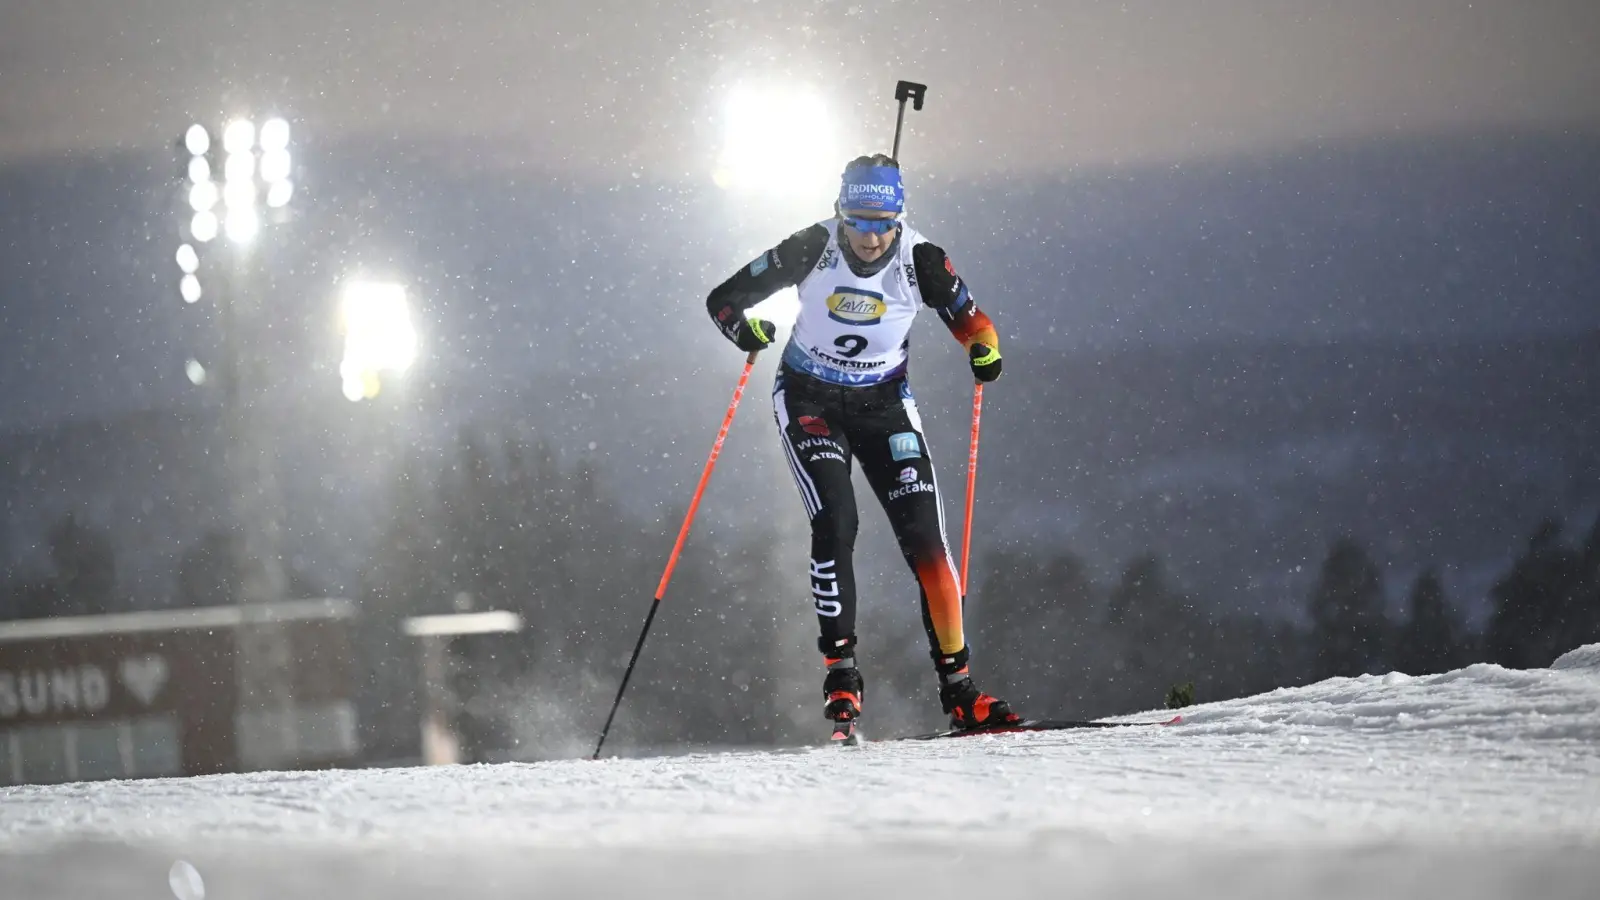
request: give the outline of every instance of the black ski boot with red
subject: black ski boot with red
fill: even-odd
[[[956,731],[979,731],[1018,723],[1022,718],[1011,710],[1007,702],[980,691],[972,682],[967,665],[969,651],[966,647],[954,654],[934,654],[935,661],[940,680],[940,700],[944,712],[950,716],[950,728]]]
[[[853,746],[860,744],[861,739],[856,725],[861,714],[864,695],[864,681],[855,663],[854,650],[855,640],[852,636],[831,646],[819,641],[827,669],[823,690],[825,701],[824,715],[833,723],[830,743]]]

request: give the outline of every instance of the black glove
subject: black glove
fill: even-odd
[[[775,323],[764,319],[748,319],[740,316],[727,336],[742,350],[748,353],[763,350],[773,342],[777,333]]]
[[[992,382],[1000,377],[1002,369],[1002,359],[998,349],[981,343],[974,343],[969,350],[969,364],[977,381],[984,383]]]

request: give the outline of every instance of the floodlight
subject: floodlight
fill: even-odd
[[[341,323],[345,338],[345,356],[340,368],[345,395],[353,400],[375,396],[379,388],[378,373],[382,371],[403,372],[414,362],[417,346],[417,336],[412,326],[403,285],[357,280],[348,283],[344,288],[341,305]]]
[[[236,244],[246,244],[253,240],[259,231],[260,221],[254,206],[230,207],[224,221],[224,228],[229,239]]]
[[[215,213],[209,210],[203,210],[195,213],[191,221],[190,231],[195,240],[201,243],[206,243],[212,240],[217,236],[219,228],[219,222]]]
[[[262,180],[271,183],[287,179],[290,173],[291,161],[289,152],[285,149],[264,150],[261,157],[259,170]]]
[[[253,149],[255,142],[255,129],[253,123],[247,119],[236,119],[228,124],[223,134],[223,146],[227,153],[232,154],[248,153]]]
[[[192,274],[197,271],[199,263],[198,255],[192,244],[184,243],[178,249],[176,253],[176,260],[179,267],[185,274]]]
[[[832,177],[841,152],[834,136],[836,128],[822,97],[800,85],[774,84],[763,86],[740,86],[728,94],[722,116],[723,144],[713,172],[713,181],[724,189],[806,194],[822,186],[831,190],[836,183]]]
[[[206,156],[193,156],[187,164],[187,172],[190,182],[196,184],[207,182],[211,177],[211,168]]]
[[[259,135],[259,143],[262,149],[267,152],[277,151],[286,149],[288,145],[290,132],[289,124],[283,118],[272,118],[262,124]]]
[[[196,212],[208,211],[215,207],[219,198],[219,193],[215,184],[209,181],[201,181],[192,186],[189,193],[189,203],[192,210]]]
[[[185,133],[184,143],[186,148],[194,157],[202,157],[209,151],[211,143],[210,136],[206,129],[201,124],[192,124]]]
[[[180,293],[185,303],[192,304],[198,302],[202,295],[201,286],[196,274],[186,274],[180,282]]]
[[[292,182],[287,180],[279,180],[268,184],[266,202],[269,207],[278,208],[285,206],[292,197],[294,187]]]
[[[232,180],[225,182],[223,190],[223,197],[225,204],[230,211],[237,209],[248,209],[253,207],[257,197],[256,186],[253,180]]]
[[[381,392],[381,384],[375,372],[360,369],[358,365],[349,362],[341,363],[340,371],[342,395],[352,402],[374,398]]]
[[[256,169],[256,157],[251,151],[231,152],[227,155],[224,165],[224,173],[225,181],[230,183],[250,180],[254,177]]]

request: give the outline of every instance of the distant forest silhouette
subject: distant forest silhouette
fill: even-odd
[[[1545,666],[1565,651],[1600,638],[1600,522],[1573,539],[1555,519],[1532,523],[1526,548],[1496,580],[1482,629],[1471,629],[1434,568],[1420,572],[1406,591],[1402,616],[1392,617],[1380,564],[1356,534],[1334,540],[1304,605],[1304,623],[1231,611],[1217,598],[1196,595],[1168,576],[1158,549],[1126,561],[1113,584],[1097,583],[1072,549],[1047,543],[981,552],[975,562],[968,620],[986,686],[1032,713],[1097,717],[1156,708],[1191,684],[1196,702],[1215,701],[1332,677],[1396,671],[1422,676],[1485,661],[1518,668]],[[621,670],[683,509],[646,524],[626,514],[590,463],[564,464],[547,444],[467,432],[450,463],[432,476],[415,466],[397,479],[389,523],[362,578],[360,637],[366,747],[373,758],[408,756],[415,741],[415,686],[400,622],[407,616],[472,608],[516,610],[529,626],[520,635],[463,642],[462,693],[473,701],[459,713],[478,756],[573,756],[592,735]],[[672,582],[673,611],[655,631],[616,732],[623,746],[764,745],[805,738],[822,676],[810,653],[814,621],[803,596],[803,573],[776,560],[773,536],[756,527],[730,537],[695,535]],[[117,589],[117,554],[110,535],[68,513],[45,534],[52,571],[0,584],[0,619],[129,611]],[[904,649],[867,656],[868,714],[909,727],[937,711],[926,655],[914,649],[919,637],[900,633],[874,640]],[[212,531],[185,552],[175,575],[171,606],[201,606],[233,602],[240,562],[229,535]],[[316,584],[295,573],[291,593],[315,596]]]

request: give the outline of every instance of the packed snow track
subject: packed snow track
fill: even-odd
[[[1600,895],[1600,644],[1568,653],[1549,669],[1518,671],[1485,664],[1426,678],[1391,674],[1339,680],[1187,709],[1182,726],[1024,734],[783,753],[739,752],[658,758],[403,769],[281,773],[0,788],[0,896],[7,898],[431,898],[650,896],[654,898],[1003,895],[1009,897],[1225,898],[1438,897],[1594,898]]]

